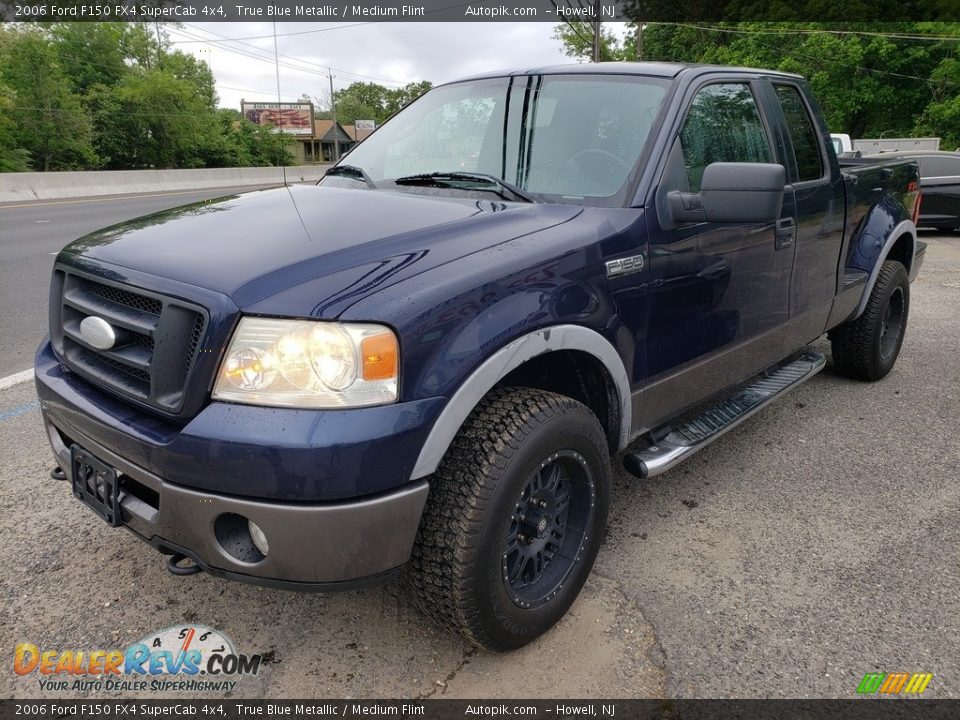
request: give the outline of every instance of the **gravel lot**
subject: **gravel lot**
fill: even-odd
[[[123,530],[113,530],[72,499],[67,487],[48,478],[51,462],[30,383],[0,391],[0,533],[9,561],[0,574],[0,648],[27,641],[49,648],[121,648],[153,630],[192,621],[222,629],[244,653],[268,653],[271,661],[257,677],[241,681],[236,697],[851,697],[865,671],[932,671],[927,697],[960,697],[960,371],[960,236],[930,236],[926,264],[913,290],[910,324],[898,366],[886,380],[872,386],[841,379],[828,370],[670,473],[645,482],[618,471],[609,531],[594,573],[568,618],[538,642],[508,656],[476,652],[413,610],[400,583],[348,594],[304,595],[240,585],[202,575],[178,579],[165,571],[164,558]],[[9,658],[0,682],[2,697],[78,697],[77,693],[40,693],[36,677],[14,677]]]

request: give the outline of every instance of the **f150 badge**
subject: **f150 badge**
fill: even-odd
[[[619,277],[636,273],[642,270],[644,266],[644,260],[643,255],[636,255],[605,262],[606,272],[608,279]]]

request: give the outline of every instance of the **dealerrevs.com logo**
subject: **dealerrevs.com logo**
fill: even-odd
[[[169,627],[148,635],[124,649],[105,650],[55,649],[42,648],[32,643],[19,643],[14,651],[14,673],[24,677],[37,676],[39,689],[49,691],[194,691],[201,692],[234,690],[240,677],[257,675],[262,661],[262,655],[244,655],[237,652],[232,641],[220,631],[201,625]]]

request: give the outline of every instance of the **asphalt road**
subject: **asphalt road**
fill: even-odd
[[[841,379],[828,369],[679,467],[648,482],[617,472],[608,534],[594,573],[570,614],[543,638],[514,654],[496,655],[475,651],[412,609],[401,582],[349,594],[305,595],[239,585],[202,575],[183,578],[167,574],[162,557],[124,531],[112,529],[72,499],[67,487],[47,477],[51,462],[30,383],[0,391],[0,535],[8,560],[0,571],[0,648],[31,641],[45,648],[115,648],[171,625],[197,622],[223,630],[244,653],[266,653],[270,661],[256,678],[243,680],[234,697],[852,697],[865,672],[932,672],[926,696],[960,698],[960,432],[960,237],[926,236],[930,246],[922,273],[913,287],[910,323],[898,365],[883,382],[867,384]],[[0,672],[0,697],[77,697],[81,694],[39,691],[36,676],[20,678]]]
[[[70,200],[0,204],[0,339],[0,379],[31,366],[34,352],[46,332],[47,320],[47,303],[50,275],[55,254],[69,242],[91,231],[133,218],[181,205],[257,188],[248,187],[116,196]]]

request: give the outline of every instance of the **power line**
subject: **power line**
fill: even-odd
[[[287,55],[281,53],[277,53],[278,56],[296,62],[302,63],[325,71],[330,70],[334,70],[343,74],[352,75],[366,79],[402,86],[403,83],[393,80],[366,75],[350,71],[344,69],[321,64]],[[235,42],[258,51],[263,51],[263,49],[250,43],[240,41],[239,39],[229,37],[208,29],[191,25],[192,29],[211,34],[223,40],[210,40],[209,43],[217,43],[217,47],[222,47],[226,50],[229,47],[224,47],[219,43],[230,42]],[[182,41],[173,41],[177,43]]]
[[[801,57],[822,65],[825,60],[845,68],[917,81],[931,86],[930,79],[917,76],[855,65],[834,59],[827,59],[757,40],[759,44],[777,51],[781,54]],[[792,34],[793,31],[760,31],[756,32],[740,29],[723,28],[678,22],[658,22],[645,24],[649,25],[665,25],[677,27],[685,27],[716,32],[748,35],[763,34]],[[815,34],[822,32],[817,30],[801,31],[797,30],[801,34]],[[870,33],[847,33],[843,31],[822,31],[839,34],[872,34]],[[941,81],[947,85],[960,87],[960,83],[949,81]],[[950,38],[959,40],[960,38]]]
[[[372,21],[347,24],[338,24],[332,27],[284,33],[278,33],[277,37],[299,36],[332,31],[376,24]],[[228,40],[233,41],[243,41],[250,40],[269,39],[273,37],[272,35],[255,35],[253,36],[229,37]],[[191,40],[177,41],[181,44],[188,44],[200,42],[205,42],[205,40],[199,39]],[[194,29],[205,29],[203,28],[197,28],[194,24]]]
[[[211,38],[202,40],[227,52],[235,54],[272,65],[276,64],[288,69],[307,74],[326,78],[328,74],[328,67],[307,61],[297,60],[299,62],[307,63],[315,67],[303,67],[280,61],[242,49],[222,44],[226,42]],[[337,68],[329,68],[348,75],[355,75],[369,79],[376,79],[357,73]],[[193,38],[199,37],[180,28],[168,28],[172,31]],[[382,80],[399,88],[404,86],[402,82]],[[251,46],[262,53],[267,51]],[[175,43],[180,41],[171,41]]]
[[[685,27],[725,33],[754,35],[759,34],[779,35],[802,34],[810,35],[821,34],[828,34],[841,36],[848,35],[856,35],[911,40],[921,40],[938,42],[945,41],[960,42],[960,36],[950,35],[917,34],[903,33],[887,33],[876,31],[839,30],[790,28],[774,29],[747,29],[699,25],[694,23],[680,22],[646,22],[645,25],[657,25]]]
[[[203,41],[207,43],[229,52],[252,59],[269,63],[271,66],[275,64],[284,67],[306,73],[325,77],[326,73],[314,69],[295,66],[284,62],[277,62],[272,58],[257,54],[244,50],[221,44],[221,42],[214,39],[204,39]],[[186,35],[188,37],[196,38],[197,36],[182,29],[178,28],[168,28],[168,30]]]
[[[910,75],[845,63],[839,60],[819,57],[763,42],[758,40],[760,44],[783,54],[801,57],[814,62],[822,67],[824,62],[830,62],[848,69],[860,70],[860,71],[918,81],[928,85],[931,84],[929,78]],[[949,81],[942,81],[948,85],[960,85],[960,83]]]

